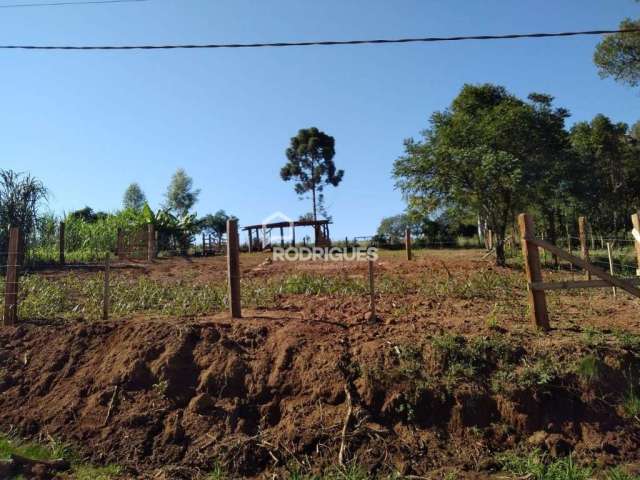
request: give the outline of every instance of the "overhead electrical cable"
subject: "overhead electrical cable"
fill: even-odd
[[[8,4],[4,5],[0,4],[0,8],[11,8],[34,7],[64,6],[83,5],[107,4],[124,3],[130,3],[145,2],[150,0],[83,0],[75,2],[70,1],[64,2],[33,3],[20,3]]]
[[[586,36],[627,33],[640,33],[640,28],[633,29],[575,31],[569,32],[486,35],[411,38],[389,39],[349,40],[344,41],[338,40],[266,43],[193,44],[145,45],[56,45],[52,46],[42,45],[0,45],[0,49],[41,50],[160,50],[183,49],[236,49],[326,46],[363,45],[429,43],[467,41],[477,41],[523,39],[531,39]]]

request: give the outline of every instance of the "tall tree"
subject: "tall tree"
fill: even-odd
[[[175,213],[181,216],[186,216],[191,209],[197,202],[201,190],[193,188],[193,179],[188,175],[184,169],[180,168],[173,175],[166,194],[166,206]]]
[[[589,216],[591,224],[598,230],[615,233],[624,227],[627,222],[628,212],[640,206],[638,200],[640,190],[636,180],[640,174],[640,151],[635,141],[628,134],[628,126],[623,123],[615,123],[603,115],[598,115],[590,122],[578,122],[571,130],[571,140],[578,164],[571,178],[572,193],[581,212]]]
[[[322,205],[324,197],[323,192],[325,185],[339,186],[345,171],[336,169],[333,159],[335,155],[335,139],[314,127],[300,130],[296,136],[291,138],[289,146],[286,151],[287,162],[282,168],[280,174],[284,181],[296,180],[295,189],[296,193],[301,196],[311,191],[313,210],[313,219],[317,220],[319,210]]]
[[[223,236],[227,230],[227,220],[235,217],[229,215],[223,210],[219,210],[214,214],[209,214],[198,221],[203,231],[209,232],[216,236],[219,244]]]
[[[609,35],[597,45],[594,57],[594,61],[597,66],[602,77],[612,77],[617,81],[635,87],[640,84],[640,32],[628,32]],[[620,25],[620,30],[640,29],[640,20],[634,20],[627,18]]]
[[[147,200],[145,195],[138,183],[133,182],[129,185],[125,191],[123,198],[123,209],[130,209],[136,211],[141,211],[145,204]]]
[[[393,174],[411,209],[425,216],[444,208],[481,215],[496,235],[496,261],[498,265],[505,265],[504,242],[507,227],[511,224],[516,213],[538,195],[535,191],[548,170],[547,165],[541,168],[545,161],[555,161],[555,157],[540,154],[548,150],[543,141],[550,131],[562,130],[564,124],[552,115],[542,115],[536,101],[541,99],[538,93],[533,104],[516,98],[503,87],[487,84],[483,85],[465,85],[448,110],[432,114],[430,128],[423,132],[423,141],[405,140],[405,154],[395,162]],[[553,180],[545,177],[549,188],[553,185]]]

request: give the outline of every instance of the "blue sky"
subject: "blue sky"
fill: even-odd
[[[432,112],[446,108],[464,83],[498,82],[522,97],[532,91],[549,93],[573,114],[571,121],[589,120],[599,112],[630,124],[640,119],[639,91],[599,78],[591,60],[598,37],[419,45],[324,47],[278,49],[133,52],[60,52],[0,51],[2,78],[0,93],[0,167],[29,172],[43,180],[51,192],[50,209],[59,212],[90,206],[105,211],[119,208],[123,191],[130,182],[139,181],[154,208],[160,204],[172,172],[183,166],[203,191],[196,209],[200,215],[223,208],[239,217],[241,224],[257,223],[276,210],[295,217],[310,210],[310,201],[299,201],[291,184],[280,181],[279,174],[288,140],[301,127],[317,126],[336,138],[336,165],[346,171],[342,185],[327,190],[327,204],[335,222],[331,233],[336,237],[373,234],[381,217],[400,213],[404,206],[391,177],[392,162],[402,153],[402,140],[424,129]],[[527,32],[615,28],[624,16],[640,17],[640,5],[630,0],[349,0],[154,0],[129,4],[0,9],[0,44],[91,44],[253,42]],[[19,1],[0,0],[0,5]]]

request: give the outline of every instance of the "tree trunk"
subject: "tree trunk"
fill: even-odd
[[[497,235],[497,241],[495,246],[496,252],[496,265],[502,267],[506,266],[506,258],[504,244],[504,238],[500,238],[500,235]]]

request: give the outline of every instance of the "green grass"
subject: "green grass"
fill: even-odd
[[[593,355],[587,355],[579,361],[576,367],[576,373],[584,383],[589,384],[595,383],[601,378],[603,373],[602,362],[599,358]]]
[[[113,272],[110,283],[110,313],[114,316],[145,313],[178,316],[193,316],[218,313],[227,307],[227,284],[222,281],[201,283],[188,279],[159,281],[143,276],[133,279]],[[96,320],[101,318],[103,298],[103,276],[100,272],[80,275],[73,273],[63,276],[51,278],[35,274],[21,276],[19,293],[20,297],[19,315],[24,318],[39,319],[77,319]],[[254,308],[269,308],[277,306],[283,295],[329,296],[362,296],[368,294],[368,284],[364,275],[360,277],[329,275],[314,275],[306,273],[266,279],[244,279],[241,283],[241,292],[243,305]],[[377,282],[377,291],[381,294],[403,294],[418,290],[422,281],[410,281],[390,275],[381,275]],[[4,281],[0,278],[0,291]],[[0,298],[0,308],[4,299]]]
[[[607,480],[640,480],[640,476],[636,475],[631,475],[621,467],[614,467],[607,472],[604,477]]]
[[[121,473],[121,469],[117,466],[113,465],[102,467],[96,467],[82,463],[79,458],[68,445],[53,440],[47,444],[24,441],[11,436],[0,434],[0,459],[6,460],[13,454],[19,455],[34,460],[50,460],[62,458],[68,460],[71,464],[71,469],[69,473],[74,480],[109,480],[115,478]],[[19,476],[14,480],[19,480]]]
[[[592,472],[591,468],[578,465],[573,460],[571,456],[562,459],[552,460],[538,450],[523,455],[511,452],[506,453],[497,457],[503,466],[503,469],[517,477],[523,477],[530,478],[534,480],[586,480],[592,476]]]
[[[624,414],[629,418],[633,418],[638,419],[640,416],[640,396],[631,388],[624,398],[622,404]]]

